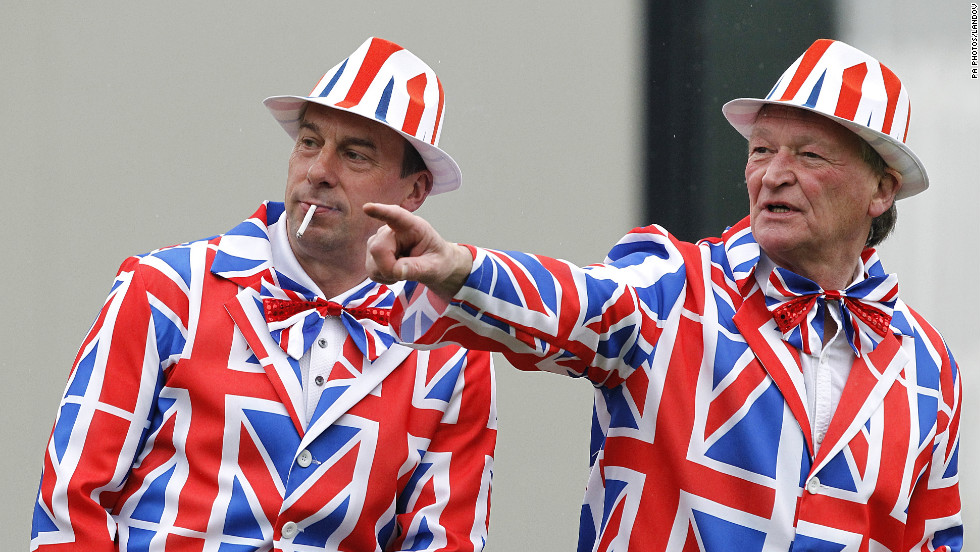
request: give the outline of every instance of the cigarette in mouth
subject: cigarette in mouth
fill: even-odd
[[[313,215],[316,209],[316,205],[311,205],[302,222],[299,228],[296,233],[296,238],[302,238],[303,235],[310,223]]]

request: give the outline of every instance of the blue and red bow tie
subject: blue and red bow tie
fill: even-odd
[[[369,360],[373,361],[393,344],[395,340],[388,330],[388,323],[390,308],[364,305],[358,300],[344,305],[319,298],[313,300],[268,298],[264,298],[261,304],[271,333],[284,351],[296,360],[302,357],[319,334],[326,316],[338,316],[354,343]]]
[[[777,266],[771,274],[765,291],[766,304],[785,340],[805,353],[817,355],[822,349],[824,338],[824,322],[828,301],[837,301],[840,306],[844,334],[855,353],[859,356],[873,350],[891,330],[891,321],[898,294],[898,280],[895,274],[872,275],[844,290],[825,290],[809,279]]]
[[[294,300],[267,298],[262,300],[267,322],[277,322],[285,320],[299,313],[314,309],[322,316],[340,316],[344,311],[359,319],[369,319],[381,324],[388,324],[390,309],[377,307],[361,307],[353,306],[345,307],[338,303],[317,298],[313,301]]]

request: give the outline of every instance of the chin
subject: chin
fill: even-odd
[[[774,259],[785,256],[784,254],[792,251],[796,249],[801,245],[802,241],[797,237],[778,232],[766,231],[764,230],[757,234],[753,231],[756,240],[760,247],[769,257]]]

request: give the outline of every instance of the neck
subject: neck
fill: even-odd
[[[788,270],[813,281],[825,290],[842,290],[849,286],[859,274],[861,266],[860,254],[856,255],[843,255],[831,262],[824,260],[805,258],[798,262],[777,258],[769,255],[775,265]]]
[[[295,236],[289,236],[289,242],[292,252],[300,266],[327,299],[334,297],[347,291],[364,281],[367,277],[365,265],[366,250],[352,251],[346,248],[321,249],[305,247],[294,242]]]
[[[297,259],[302,268],[313,281],[324,295],[328,299],[344,293],[362,282],[367,276],[363,259],[358,262],[349,262],[348,258],[343,260],[348,262],[335,262],[325,259],[311,259],[297,255]]]
[[[364,281],[368,277],[362,266],[361,271],[356,273],[350,270],[341,269],[334,266],[325,266],[309,267],[301,262],[301,265],[327,299],[340,295]]]

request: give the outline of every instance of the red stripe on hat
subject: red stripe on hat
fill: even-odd
[[[910,121],[911,107],[909,103],[908,109],[905,131],[902,138],[902,142],[905,143],[906,141],[907,135],[909,128]]]
[[[890,134],[897,105],[901,90],[901,82],[895,74],[883,64],[879,64],[881,69],[888,100],[884,119],[881,131],[885,134]]]
[[[423,113],[425,109],[424,94],[427,82],[426,74],[422,73],[410,79],[406,83],[406,88],[409,96],[409,100],[402,130],[411,135],[415,136]]]
[[[839,117],[852,121],[854,117],[862,98],[862,90],[863,84],[868,72],[868,68],[866,62],[846,68],[843,72],[841,88],[836,109],[834,114]]]
[[[820,39],[813,44],[804,54],[796,71],[788,87],[780,99],[780,101],[791,100],[799,90],[817,63],[833,42],[827,39]]]
[[[444,103],[444,93],[441,81],[437,78],[437,83],[439,95],[438,106],[436,117],[431,135],[430,144],[435,145],[438,137],[438,133],[441,121],[441,117],[443,113]]]
[[[345,99],[335,105],[338,107],[347,108],[357,105],[361,100],[383,65],[391,55],[403,48],[386,40],[374,39],[371,44]]]

